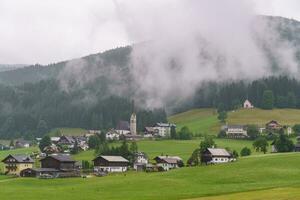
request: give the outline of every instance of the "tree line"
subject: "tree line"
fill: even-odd
[[[277,77],[270,77],[264,78],[250,82],[248,81],[238,81],[221,83],[215,82],[208,82],[203,84],[202,87],[197,90],[196,94],[190,101],[191,107],[203,108],[208,107],[214,107],[221,111],[226,110],[232,110],[240,108],[245,100],[249,99],[252,104],[256,107],[264,109],[283,108],[300,108],[300,82],[294,78],[290,78],[286,76],[279,76]],[[183,109],[185,108],[178,108],[178,110]]]

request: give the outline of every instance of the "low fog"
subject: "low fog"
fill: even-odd
[[[122,1],[114,0],[118,19],[126,31],[128,37],[131,41],[135,41],[130,58],[130,72],[134,82],[135,88],[134,96],[137,102],[143,102],[144,106],[152,108],[159,107],[172,103],[179,103],[192,96],[195,92],[204,82],[211,81],[224,82],[228,81],[241,80],[249,81],[267,76],[284,74],[295,77],[299,76],[299,66],[295,59],[296,48],[293,44],[281,39],[277,27],[280,21],[276,20],[271,22],[258,15],[255,10],[255,5],[247,1],[228,0],[224,1],[214,0],[166,0],[162,1],[154,0],[146,0]],[[66,69],[61,75],[66,81],[69,73],[77,78],[78,84],[84,84],[104,74],[118,81],[122,75],[111,65],[111,72],[104,72],[92,67],[88,73],[80,60],[67,65]],[[112,93],[122,94],[128,88],[117,84],[111,87]],[[270,61],[276,60],[276,66]]]

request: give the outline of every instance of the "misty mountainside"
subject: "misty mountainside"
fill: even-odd
[[[18,67],[13,70],[1,70],[1,64],[0,67],[0,83],[10,85],[19,85],[24,83],[33,82],[37,82],[43,80],[57,78],[61,72],[66,66],[71,65],[73,61],[71,60],[47,65],[43,65],[37,64],[20,68]],[[126,71],[130,64],[130,54],[133,49],[130,46],[126,47],[118,48],[101,53],[90,55],[79,59],[85,62],[86,72],[90,69],[95,70],[96,68],[100,69],[107,68],[116,67]],[[298,62],[300,61],[300,22],[295,20],[281,17],[264,16],[260,16],[257,19],[259,24],[261,20],[271,26],[275,23],[276,29],[274,34],[279,34],[282,41],[287,41],[295,50],[296,57]],[[267,45],[268,41],[264,41],[265,38],[256,37],[258,41],[271,61],[273,65],[274,72],[276,72],[277,66],[281,64],[277,57],[277,55],[272,52],[272,49],[268,49]],[[70,70],[74,69],[76,72],[76,62],[71,66],[70,66]],[[270,40],[273,40],[272,36],[270,36]],[[128,73],[123,73],[123,75],[128,75]],[[278,71],[278,73],[282,73],[282,71]],[[80,71],[81,74],[84,71]],[[98,76],[101,76],[100,72]]]
[[[229,110],[239,108],[247,97],[256,107],[264,108],[264,93],[271,94],[272,107],[285,108],[300,108],[300,83],[298,78],[285,73],[279,65],[284,65],[273,52],[262,38],[257,38],[271,61],[274,74],[253,80],[225,80],[203,81],[201,85],[197,85],[193,95],[184,98],[179,103],[166,100],[162,106],[149,107],[144,104],[149,98],[156,99],[161,97],[156,94],[164,94],[164,91],[156,91],[160,88],[151,91],[152,97],[137,92],[143,83],[143,79],[136,82],[136,78],[147,72],[142,69],[133,78],[131,58],[133,47],[123,47],[96,54],[91,55],[78,59],[71,60],[45,66],[39,65],[34,65],[10,71],[0,72],[0,138],[14,138],[23,137],[27,138],[40,137],[44,135],[53,128],[68,127],[105,130],[115,127],[120,120],[128,120],[133,109],[131,101],[135,99],[138,125],[138,130],[142,131],[145,126],[151,126],[154,122],[167,122],[167,114],[179,112],[192,108],[214,107]],[[300,22],[278,17],[262,17],[268,23],[274,23],[278,25],[277,32],[281,34],[281,39],[292,45],[299,63],[300,31]],[[174,87],[173,93],[176,98],[180,95]],[[155,83],[157,77],[153,76],[150,81]],[[159,75],[160,71],[153,73]],[[165,96],[172,96],[172,93]]]
[[[26,67],[26,65],[20,64],[0,64],[0,72],[10,71],[15,70],[17,69]]]

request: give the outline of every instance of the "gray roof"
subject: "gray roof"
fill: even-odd
[[[129,162],[129,161],[121,156],[98,156],[110,162]]]
[[[230,157],[231,156],[226,149],[216,148],[208,148],[207,150],[214,156],[226,156]]]
[[[155,158],[164,159],[168,158],[175,159],[178,161],[183,161],[181,160],[183,159],[178,156],[158,156]]]
[[[24,155],[10,155],[8,156],[4,159],[1,161],[4,162],[7,158],[12,157],[19,163],[34,163],[34,161],[30,156]]]
[[[76,162],[75,159],[74,161],[70,155],[59,154],[57,155],[50,155],[40,160],[43,160],[49,157],[50,157],[61,162]]]

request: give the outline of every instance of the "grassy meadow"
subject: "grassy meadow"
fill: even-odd
[[[283,198],[287,191],[292,191],[289,197],[298,197],[300,185],[300,154],[294,153],[278,154],[259,155],[246,158],[241,158],[238,162],[211,166],[202,166],[190,168],[183,168],[161,173],[144,173],[128,172],[124,174],[115,174],[100,178],[95,177],[84,179],[80,178],[70,179],[62,179],[44,180],[28,178],[9,179],[0,181],[0,194],[1,200],[16,199],[22,200],[33,199],[75,199],[80,200],[91,199],[108,199],[112,200],[117,199],[144,200],[177,199],[189,199],[205,197],[210,197],[207,199],[240,199],[241,195],[246,200],[255,198],[255,194],[269,197],[273,200],[281,200],[289,198]],[[279,194],[275,196],[272,190],[276,191]],[[249,196],[244,196],[241,194],[249,194]],[[282,188],[290,188],[286,191]],[[258,193],[252,193],[258,189]],[[256,199],[263,199],[259,196]],[[265,193],[262,191],[270,191]]]
[[[228,112],[228,118],[227,120],[228,124],[236,125],[236,124],[240,125],[253,124],[264,126],[268,122],[272,120],[276,120],[283,125],[289,125],[300,124],[300,109],[276,109],[272,110],[252,109],[241,109],[234,111]],[[201,133],[215,135],[219,132],[221,125],[217,118],[217,114],[215,109],[194,109],[189,111],[177,114],[169,117],[168,119],[169,121],[178,125],[178,131],[184,126],[188,126],[193,133]]]
[[[186,162],[196,148],[198,148],[201,140],[187,140],[186,141],[180,140],[161,140],[157,141],[153,140],[145,140],[137,142],[139,150],[145,152],[149,157],[151,159],[159,155],[175,155],[179,156]],[[218,147],[224,147],[222,148],[228,147],[239,152],[240,152],[242,148],[247,147],[251,149],[254,155],[261,154],[263,153],[259,152],[255,152],[252,146],[253,141],[243,140],[219,139],[214,139]],[[74,159],[79,160],[86,160],[90,161],[95,157],[94,150],[87,150],[89,151],[82,152],[76,155],[74,155]],[[119,145],[115,143],[111,145]]]
[[[219,123],[217,118],[217,114],[215,109],[211,109],[207,108],[209,109],[195,109],[185,112],[174,115],[169,117],[168,120],[169,122],[174,123],[177,125],[177,130],[179,130],[184,126],[188,126],[190,130],[194,133],[202,133],[206,134],[217,133],[218,131]]]

